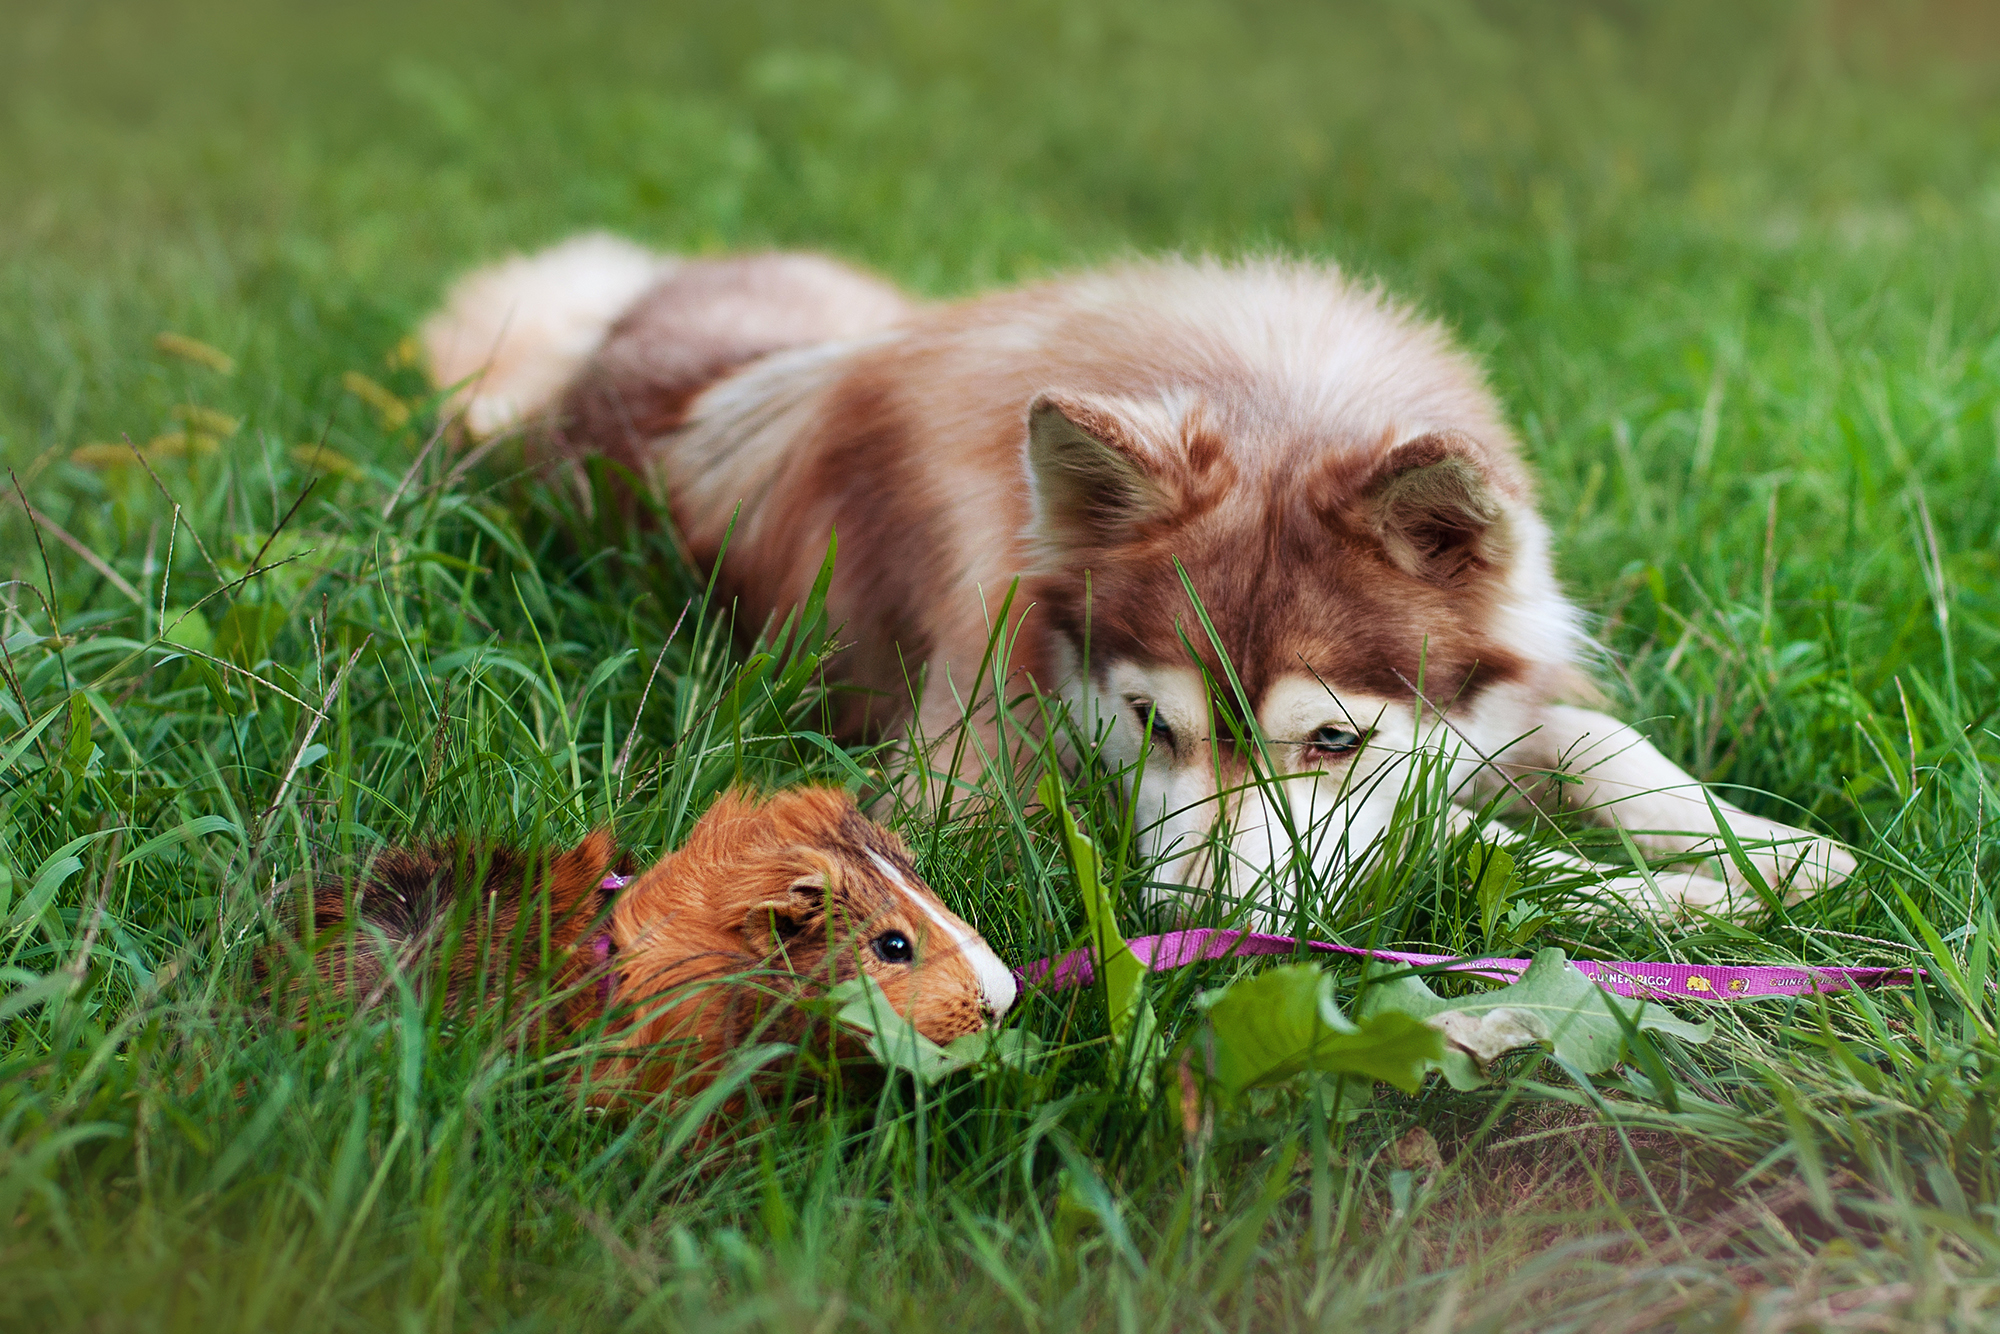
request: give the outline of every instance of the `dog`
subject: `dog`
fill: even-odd
[[[442,984],[448,1006],[516,1004],[536,975],[547,975],[554,1007],[531,1017],[561,1037],[577,1038],[603,1023],[602,1054],[588,1071],[592,1088],[632,1094],[691,1091],[710,1079],[724,1056],[753,1035],[802,1041],[810,1019],[795,1003],[863,974],[875,981],[886,1003],[940,1045],[999,1021],[1015,1000],[1017,981],[975,929],[949,910],[917,873],[906,845],[836,789],[803,787],[762,797],[726,792],[702,815],[681,847],[632,878],[609,874],[617,856],[611,836],[601,829],[571,848],[534,856],[519,848],[465,841],[379,849],[360,876],[326,880],[311,893],[312,965],[323,983],[352,1000],[380,996],[397,968],[421,985]]]
[[[1439,326],[1328,265],[1281,259],[1145,259],[943,305],[917,305],[880,279],[814,254],[675,260],[605,236],[585,236],[465,278],[421,331],[434,377],[475,435],[527,424],[565,454],[606,454],[651,480],[690,547],[753,626],[798,604],[839,534],[827,612],[852,643],[839,660],[845,738],[903,734],[933,764],[972,778],[1037,730],[1007,724],[1028,686],[1065,701],[1074,729],[1127,777],[1146,851],[1168,885],[1240,885],[1257,921],[1286,916],[1293,896],[1383,849],[1406,782],[1427,761],[1444,765],[1459,827],[1497,793],[1550,815],[1563,806],[1624,827],[1658,873],[1603,873],[1613,890],[1658,915],[1748,903],[1737,859],[1721,856],[1717,812],[1766,884],[1799,896],[1841,881],[1857,864],[1844,847],[1716,798],[1631,727],[1594,708],[1582,614],[1558,586],[1528,467],[1479,366]],[[998,642],[1005,669],[981,674]]]

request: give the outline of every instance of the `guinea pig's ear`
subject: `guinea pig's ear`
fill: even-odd
[[[780,889],[764,895],[751,907],[744,920],[743,930],[746,946],[755,952],[782,947],[823,927],[825,918],[826,886],[825,877],[817,872],[794,877]]]
[[[616,854],[615,842],[609,829],[599,828],[587,835],[581,843],[553,859],[550,868],[550,899],[557,913],[588,912],[597,902],[596,896]]]

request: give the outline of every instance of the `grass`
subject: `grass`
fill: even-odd
[[[352,4],[330,9],[165,1],[23,9],[0,53],[0,454],[20,492],[1,507],[0,860],[0,1323],[18,1329],[845,1328],[1978,1329],[2000,1320],[1999,1015],[1994,989],[2000,512],[2000,99],[1993,19],[1978,5],[1057,4],[685,7]],[[809,641],[752,673],[665,536],[590,500],[606,484],[426,451],[434,407],[398,345],[458,268],[591,225],[687,250],[810,244],[943,296],[1141,249],[1279,249],[1338,258],[1446,317],[1487,359],[1538,466],[1566,580],[1595,615],[1609,694],[1674,756],[1756,808],[1815,821],[1865,854],[1851,886],[1749,924],[1668,932],[1572,914],[1575,887],[1531,870],[1522,895],[1555,918],[1532,940],[1622,958],[1920,964],[1918,989],[1718,1012],[1718,1037],[1590,1082],[1527,1058],[1488,1091],[1378,1097],[1355,1122],[1329,1126],[1310,1097],[1277,1096],[1203,1145],[1111,1044],[1088,995],[1033,996],[1016,1011],[1050,1053],[1029,1077],[817,1090],[803,1109],[753,1108],[731,1140],[702,1140],[678,1104],[602,1119],[577,1106],[557,1053],[508,1047],[492,1020],[450,1021],[401,989],[370,1011],[275,1030],[258,1009],[248,966],[296,881],[376,842],[452,826],[553,841],[607,820],[642,854],[669,848],[722,785],[849,776],[817,741]],[[1019,809],[899,822],[939,890],[1015,962],[1067,946],[1081,918],[1055,829]],[[1328,889],[1316,928],[1481,949],[1455,849],[1415,839],[1406,857]],[[1154,979],[1148,999],[1173,1034],[1214,967]],[[146,470],[77,447],[171,434]],[[1118,827],[1109,781],[1083,775],[1079,800],[1100,835]],[[226,351],[232,373],[159,350],[166,330]]]

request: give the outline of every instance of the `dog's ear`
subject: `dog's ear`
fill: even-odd
[[[1391,561],[1407,572],[1434,584],[1448,585],[1505,557],[1506,537],[1505,513],[1473,441],[1457,432],[1443,431],[1422,435],[1392,448],[1368,479],[1361,492],[1368,521]]]
[[[1154,473],[1133,429],[1100,397],[1048,391],[1037,396],[1029,406],[1027,457],[1041,538],[1062,550],[1105,545],[1117,540],[1134,526],[1166,511],[1169,496]]]

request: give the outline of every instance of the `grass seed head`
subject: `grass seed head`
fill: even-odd
[[[373,408],[383,429],[393,431],[407,424],[410,417],[410,408],[402,399],[376,381],[357,371],[348,371],[341,382],[346,390]]]
[[[196,431],[176,431],[161,434],[150,441],[144,451],[149,460],[176,459],[188,459],[213,456],[221,451],[221,443],[214,435]]]
[[[136,461],[133,450],[125,444],[95,442],[81,445],[72,450],[69,456],[71,462],[87,468],[102,470],[131,466]]]
[[[207,367],[223,375],[233,374],[235,367],[234,359],[212,345],[175,332],[163,331],[157,335],[154,341],[156,349],[167,355]]]
[[[421,346],[414,335],[406,335],[384,356],[384,364],[391,371],[422,368],[424,361]]]
[[[241,425],[240,419],[210,408],[192,404],[181,404],[171,409],[171,415],[189,429],[219,438],[227,438],[235,434]]]
[[[360,465],[344,454],[327,446],[316,444],[300,444],[288,450],[288,456],[294,463],[303,468],[347,477],[361,475],[362,469]]]

